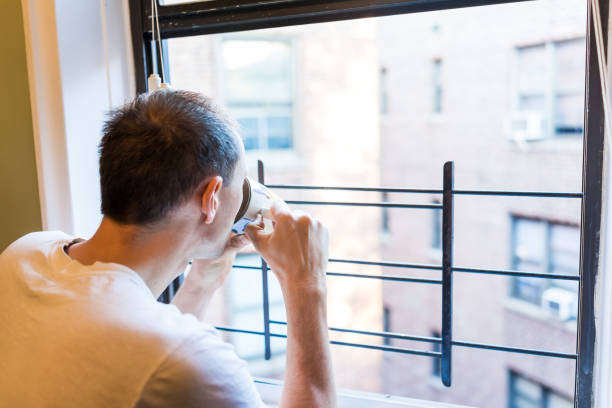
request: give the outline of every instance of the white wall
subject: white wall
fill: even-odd
[[[30,82],[34,126],[43,223],[44,229],[60,229],[86,238],[94,232],[101,218],[97,148],[101,135],[101,128],[105,114],[111,107],[120,105],[135,94],[135,90],[127,0],[22,0]]]

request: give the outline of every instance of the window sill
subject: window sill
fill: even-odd
[[[562,328],[570,332],[576,333],[577,329],[577,325],[575,320],[564,321],[560,320],[543,308],[522,300],[509,297],[504,300],[504,305],[507,310],[541,321],[547,324],[558,328]]]
[[[343,390],[338,390],[337,397],[338,408],[385,408],[394,407],[417,408],[469,408],[466,406],[458,405],[401,397],[366,392]],[[264,402],[269,407],[277,407],[280,401],[282,386],[282,381],[270,379],[256,378],[255,381],[256,386]]]

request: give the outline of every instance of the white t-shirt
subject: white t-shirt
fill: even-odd
[[[122,265],[98,262],[87,267],[71,259],[62,248],[74,239],[61,232],[39,232],[26,235],[9,246],[0,256],[0,405],[14,407],[230,407],[264,407],[243,359],[237,357],[232,346],[222,341],[213,327],[198,320],[192,314],[183,314],[175,306],[158,303],[145,283],[136,272]]]

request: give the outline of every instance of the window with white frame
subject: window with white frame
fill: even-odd
[[[517,48],[517,89],[515,106],[519,117],[526,122],[533,123],[524,125],[532,128],[529,138],[536,139],[551,137],[574,136],[581,136],[583,131],[583,113],[580,108],[584,102],[584,54],[585,38],[577,38],[568,40],[556,41],[522,47]]]
[[[237,119],[241,126],[246,150],[268,150],[291,149],[293,145],[293,69],[292,44],[290,40],[246,38],[223,38],[221,42],[221,61],[220,87],[224,101],[232,116]]]
[[[578,226],[545,220],[513,216],[512,220],[511,255],[511,268],[519,271],[568,275],[578,275],[580,252],[580,231]],[[559,280],[549,280],[527,277],[516,277],[512,279],[511,296],[546,308],[563,320],[572,320],[576,318],[577,310],[577,284],[571,281]]]

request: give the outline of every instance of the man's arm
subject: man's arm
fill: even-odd
[[[235,235],[228,242],[222,255],[218,258],[210,260],[208,259],[193,259],[191,269],[185,280],[174,297],[171,303],[175,305],[184,313],[190,313],[196,316],[199,320],[203,321],[211,299],[218,288],[222,285],[230,271],[236,255],[238,251],[249,242],[244,235]]]
[[[280,407],[284,408],[305,407],[336,407],[336,397],[332,374],[327,325],[326,290],[325,274],[328,256],[328,234],[326,229],[320,222],[302,212],[291,212],[284,204],[275,204],[269,212],[274,224],[274,230],[267,234],[259,223],[250,224],[245,231],[257,250],[267,262],[279,280],[285,301],[288,323],[287,358],[284,387]]]

